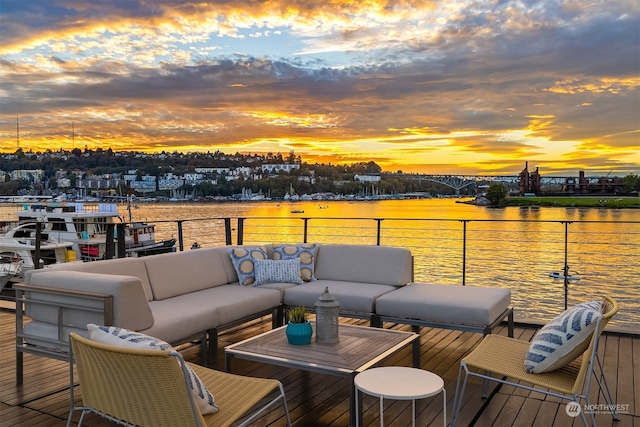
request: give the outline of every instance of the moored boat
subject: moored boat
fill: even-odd
[[[22,261],[15,256],[16,255],[14,252],[14,256],[10,256],[0,255],[0,290],[2,290],[7,284],[10,281],[15,277],[21,275],[22,269]]]
[[[550,274],[549,272],[549,277],[556,279],[565,279],[565,275],[563,273],[559,272],[551,272]],[[570,275],[566,276],[566,279],[570,281],[575,281],[580,280],[580,277],[576,275]]]
[[[22,210],[18,212],[18,219],[20,223],[28,223],[24,228],[23,235],[35,238],[36,232],[36,223],[41,223],[41,234],[43,240],[54,239],[60,242],[70,242],[77,259],[88,261],[106,258],[108,241],[114,241],[118,238],[115,231],[116,219],[122,222],[116,204],[110,203],[87,204],[81,203],[55,203],[43,204],[23,205]],[[125,227],[125,256],[142,256],[175,251],[175,239],[169,239],[159,242],[155,241],[154,225],[142,222],[138,222]],[[113,256],[119,256],[115,246]],[[115,234],[108,240],[108,232]]]
[[[52,264],[67,262],[75,260],[75,256],[71,254],[72,243],[46,239],[36,243],[36,238],[31,236],[26,230],[33,224],[23,224],[11,229],[4,235],[0,236],[0,282],[3,287],[10,281],[21,279],[26,271]]]
[[[167,239],[157,243],[155,239],[155,228],[154,224],[149,224],[145,222],[136,222],[126,228],[127,236],[125,240],[125,245],[127,256],[139,257],[175,251],[176,238]]]

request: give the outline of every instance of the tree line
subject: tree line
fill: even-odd
[[[383,169],[373,161],[334,165],[330,164],[307,163],[293,153],[241,154],[226,154],[221,151],[196,153],[163,152],[152,154],[133,152],[115,152],[110,149],[82,150],[75,148],[69,151],[23,152],[20,148],[14,153],[0,155],[0,170],[6,173],[0,185],[0,195],[16,195],[21,191],[29,190],[38,192],[58,190],[56,174],[60,171],[71,181],[71,187],[75,186],[78,171],[87,176],[102,176],[108,174],[124,174],[136,169],[138,178],[145,175],[157,177],[155,181],[169,173],[179,176],[195,172],[196,168],[225,168],[234,169],[242,167],[257,168],[264,164],[299,164],[299,169],[255,179],[251,176],[242,176],[238,179],[230,179],[224,174],[214,174],[213,179],[182,187],[179,191],[199,197],[228,197],[248,190],[254,193],[279,198],[292,190],[297,194],[330,193],[349,195],[366,193],[387,194],[414,192],[427,192],[435,194],[452,194],[453,190],[440,184],[412,179],[403,176],[402,172],[381,175],[381,181],[374,184],[354,180],[354,175],[380,174]],[[44,173],[43,183],[37,183],[11,180],[8,171],[42,169]],[[169,196],[168,192],[158,190],[152,196]],[[119,193],[129,192],[129,188],[118,188]]]

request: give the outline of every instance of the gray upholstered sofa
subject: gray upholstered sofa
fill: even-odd
[[[265,316],[272,316],[273,327],[282,324],[284,307],[301,305],[311,309],[326,286],[340,303],[341,315],[370,319],[373,326],[382,326],[381,319],[376,312],[376,301],[406,287],[413,280],[413,259],[409,249],[380,246],[320,244],[314,246],[312,265],[314,279],[299,285],[288,282],[267,283],[260,286],[241,286],[236,268],[229,255],[229,246],[210,248],[138,258],[127,258],[85,263],[66,263],[28,273],[24,284],[16,285],[19,299],[17,319],[17,370],[19,383],[22,375],[22,353],[32,353],[64,359],[68,356],[68,335],[71,331],[87,336],[86,323],[108,324],[145,333],[174,344],[201,340],[203,362],[207,363],[216,359],[219,330]],[[432,324],[429,316],[402,315],[403,298],[389,300],[392,312],[384,313],[391,321],[413,324]],[[501,314],[499,319],[489,318],[491,325],[504,319],[510,308],[510,291],[502,290],[499,298],[492,298],[487,310]],[[274,245],[264,245],[267,256],[272,258]],[[449,303],[455,305],[460,296],[455,296]],[[24,306],[27,320],[20,309]]]

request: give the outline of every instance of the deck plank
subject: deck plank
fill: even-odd
[[[15,383],[15,314],[5,309],[0,312],[0,427],[19,426],[64,426],[69,412],[68,366],[66,362],[25,354],[25,382],[19,387]],[[294,426],[326,426],[343,427],[349,423],[349,383],[347,379],[316,373],[306,372],[238,359],[233,360],[233,373],[278,379],[284,384]],[[476,426],[539,426],[566,427],[583,425],[578,421],[567,416],[564,409],[566,402],[548,398],[539,393],[523,392],[515,388],[504,386],[489,400],[480,398],[481,388],[479,381],[471,379],[463,403],[458,426],[469,426],[477,416]],[[610,386],[619,404],[629,404],[629,413],[621,415],[621,421],[616,423],[606,414],[597,415],[598,425],[606,427],[640,427],[640,357],[640,336],[605,335],[599,349]],[[447,395],[447,420],[450,420],[460,359],[482,340],[482,334],[420,327],[421,353],[421,367],[434,372],[444,378]],[[223,347],[270,330],[270,318],[266,317],[220,333],[217,369],[223,369]],[[431,398],[418,401],[416,405],[417,425],[428,427],[442,427],[442,396],[438,395]],[[407,401],[387,401],[385,405],[385,425],[393,427],[411,426],[411,403]],[[363,399],[365,425],[379,425],[378,400],[366,395]],[[286,424],[280,407],[274,407],[258,420],[254,425],[279,427]],[[409,346],[387,360],[384,365],[412,366],[412,352]],[[187,361],[198,362],[200,353],[197,345],[187,345],[179,348]],[[85,417],[85,425],[99,427],[116,425],[95,415]],[[528,340],[534,335],[535,329],[516,328],[516,337]],[[408,325],[386,324],[387,328],[412,331]],[[346,324],[367,325],[365,321],[354,319],[343,319]],[[495,332],[506,336],[506,327],[498,327]]]

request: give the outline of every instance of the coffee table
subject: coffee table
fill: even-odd
[[[350,382],[350,425],[356,425],[356,414],[354,378],[357,374],[377,365],[410,344],[413,344],[413,367],[420,367],[420,346],[419,335],[415,333],[379,328],[339,324],[340,341],[336,344],[320,344],[315,342],[315,337],[309,345],[292,345],[288,343],[285,332],[286,326],[281,327],[225,347],[225,372],[231,372],[231,356],[243,359],[285,367],[349,378]],[[359,405],[360,411],[363,405]]]

